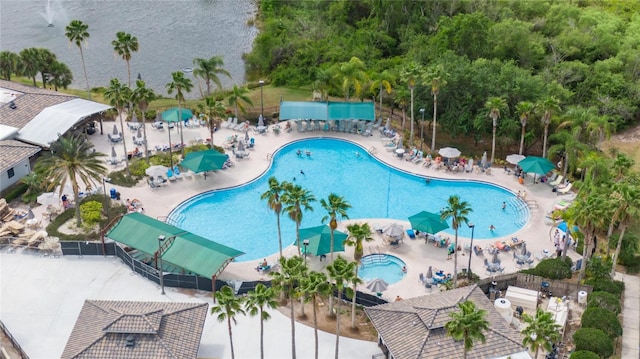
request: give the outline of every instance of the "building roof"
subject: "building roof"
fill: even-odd
[[[0,173],[4,172],[18,163],[25,159],[27,159],[39,152],[41,148],[18,141],[12,140],[4,140],[0,142],[0,153],[2,154],[0,157]]]
[[[386,346],[395,359],[442,358],[457,358],[463,356],[464,346],[462,341],[454,341],[452,337],[448,336],[444,326],[450,319],[449,313],[459,310],[457,304],[468,299],[475,303],[478,308],[486,311],[490,329],[485,333],[486,343],[476,342],[473,347],[468,353],[468,358],[493,358],[525,352],[527,351],[521,344],[522,338],[519,332],[509,326],[479,287],[475,286],[470,286],[442,292],[426,295],[367,308],[364,309]]]
[[[86,300],[83,306],[66,345],[61,358],[123,359],[132,358],[154,358],[158,359],[169,358],[197,358],[198,351],[208,307],[206,303],[141,302],[124,301]]]
[[[70,100],[77,98],[77,97],[48,90],[4,80],[0,80],[0,92],[3,92],[3,100],[12,99],[17,108],[13,109],[5,102],[0,104],[0,124],[20,129],[25,126],[42,111],[48,107],[63,103]],[[10,98],[5,95],[9,94]]]
[[[137,212],[126,214],[107,234],[106,237],[136,249],[150,256],[154,255],[159,250],[158,238],[161,234],[166,238],[161,257],[163,262],[185,269],[190,272],[209,278],[222,272],[232,260],[245,253],[197,235]]]

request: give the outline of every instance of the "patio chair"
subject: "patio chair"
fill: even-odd
[[[305,130],[305,129],[301,121],[296,121],[296,128],[297,132],[301,133],[306,131]]]
[[[563,182],[564,178],[564,176],[560,175],[558,175],[555,180],[554,180],[547,182],[549,186],[554,187],[558,186],[559,185]]]
[[[566,194],[570,192],[572,187],[572,183],[570,181],[566,186],[557,189],[556,194],[559,195]]]
[[[423,161],[423,155],[424,157],[423,151],[418,151],[415,157],[414,157],[412,161],[414,164],[418,164]]]
[[[383,121],[382,117],[379,117],[375,123],[372,123],[372,129],[377,129],[382,125],[382,121]]]

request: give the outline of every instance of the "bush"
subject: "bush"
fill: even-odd
[[[626,267],[626,273],[631,274],[636,274],[640,272],[640,256],[634,254],[630,252],[624,252],[624,251],[620,253],[618,263]]]
[[[573,338],[576,351],[591,351],[597,354],[601,357],[608,358],[614,353],[614,345],[610,338],[602,330],[593,328],[580,328],[574,333]]]
[[[150,167],[146,162],[145,158],[140,159],[136,158],[138,159],[133,159],[130,163],[130,169],[131,175],[136,177],[139,178],[137,179],[142,178],[146,175],[145,170]]]
[[[593,256],[589,261],[585,270],[588,278],[601,279],[610,279],[610,273],[612,266],[612,262],[611,258],[603,258],[599,256]]]
[[[600,359],[599,355],[591,351],[581,350],[582,351],[577,351],[572,353],[570,357],[570,359]]]
[[[111,179],[110,183],[126,187],[132,187],[136,185],[139,180],[139,178],[135,176],[128,176],[126,173],[126,169],[109,173],[109,178]]]
[[[613,340],[622,335],[622,327],[615,313],[606,309],[595,307],[586,309],[582,316],[581,321],[582,328],[593,328],[602,330],[606,334]]]
[[[607,292],[601,291],[595,291],[589,296],[588,301],[587,308],[601,308],[606,309],[611,311],[617,315],[621,313],[621,306],[619,298],[612,294]]]
[[[24,184],[25,183],[18,182],[7,189],[3,197],[5,198],[7,202],[10,202],[18,198],[28,191],[28,185]]]
[[[97,201],[89,201],[80,205],[81,219],[82,217],[83,224],[89,227],[93,226],[100,221],[102,214],[102,207],[103,207],[101,203]]]
[[[543,259],[536,267],[528,270],[523,271],[523,272],[534,275],[540,276],[545,278],[554,280],[557,279],[562,279],[571,278],[572,275],[571,266],[567,261],[560,258]]]
[[[585,285],[591,285],[594,291],[602,291],[610,293],[614,295],[618,298],[621,298],[621,295],[624,290],[624,283],[620,281],[615,281],[608,279],[589,279],[585,281]]]

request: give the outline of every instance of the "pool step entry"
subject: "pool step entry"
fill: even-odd
[[[382,264],[386,264],[391,263],[391,260],[388,255],[384,254],[371,254],[362,258],[361,263],[362,265],[375,264],[381,263]]]
[[[506,202],[508,203],[508,207],[513,209],[517,216],[516,220],[513,222],[517,225],[521,227],[527,223],[531,209],[528,204],[517,198],[509,198]]]

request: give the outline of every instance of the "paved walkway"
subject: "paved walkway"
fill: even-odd
[[[622,358],[640,358],[640,277],[616,272],[615,279],[625,282],[623,317]]]

